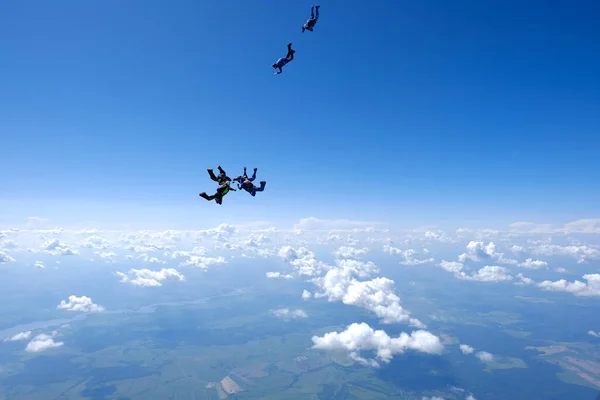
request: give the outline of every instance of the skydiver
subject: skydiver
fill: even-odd
[[[305,30],[309,30],[309,31],[313,32],[313,29],[316,24],[319,17],[319,9],[320,5],[313,5],[311,8],[311,16],[303,26],[302,29],[303,34]],[[314,12],[314,11],[316,8],[316,16]]]
[[[246,191],[252,195],[253,197],[255,196],[257,192],[261,192],[265,190],[266,181],[261,181],[260,183],[260,187],[255,186],[250,180],[246,179],[242,183],[238,183],[238,189],[242,189]]]
[[[237,184],[241,184],[244,180],[248,180],[251,182],[253,182],[256,178],[257,168],[254,168],[252,177],[249,178],[247,175],[246,169],[248,168],[244,167],[244,170],[243,175],[237,177],[232,180],[239,183]]]
[[[231,178],[227,176],[226,172],[220,167],[222,166],[218,166],[219,174],[220,175],[216,176],[215,175],[212,168],[208,168],[207,170],[211,179],[214,181],[218,182],[220,184],[223,182],[230,182]]]
[[[214,195],[208,196],[206,192],[203,192],[198,195],[202,197],[208,201],[210,201],[214,199],[217,204],[222,205],[223,198],[230,190],[235,191],[237,190],[235,189],[230,187],[228,182],[224,181],[220,182],[216,192]]]
[[[293,60],[294,56],[295,50],[292,49],[292,43],[287,44],[288,51],[286,57],[282,58],[281,58],[274,64],[271,66],[275,69],[279,69],[279,71],[275,73],[277,74],[281,74],[282,72],[282,67],[286,65],[288,63]]]

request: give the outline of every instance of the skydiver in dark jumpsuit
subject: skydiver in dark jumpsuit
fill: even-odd
[[[230,190],[232,191],[236,191],[236,189],[232,188],[229,186],[229,182],[225,181],[221,181],[219,185],[215,194],[210,196],[208,196],[206,192],[203,192],[198,195],[208,201],[215,200],[216,204],[222,205],[223,198]]]
[[[279,69],[279,71],[275,73],[277,74],[281,74],[282,72],[282,67],[286,65],[288,63],[293,60],[295,51],[291,48],[292,44],[292,43],[287,44],[288,50],[286,57],[281,58],[274,64],[271,66],[275,69]]]
[[[223,182],[230,182],[231,178],[227,176],[226,172],[220,167],[222,166],[218,166],[219,174],[220,175],[216,176],[215,175],[212,168],[207,169],[209,175],[212,180],[217,182],[220,184]]]
[[[319,17],[319,5],[314,6],[314,4],[311,8],[311,16],[303,26],[302,29],[303,34],[305,30],[308,30],[312,32],[314,27],[316,24]],[[314,12],[316,8],[316,16]]]

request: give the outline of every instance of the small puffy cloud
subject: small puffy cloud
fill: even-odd
[[[346,351],[352,359],[366,365],[379,366],[379,361],[389,363],[395,354],[401,354],[409,350],[432,354],[441,354],[444,348],[439,338],[426,330],[418,330],[408,334],[404,332],[397,337],[391,338],[384,330],[375,330],[365,323],[353,323],[347,327],[345,331],[339,332],[330,332],[321,337],[312,336],[313,348],[331,351]],[[373,359],[364,358],[359,354],[362,352],[374,352],[377,356]]]
[[[81,247],[85,248],[102,249],[107,249],[111,247],[115,247],[110,242],[99,236],[95,235],[87,238],[82,241],[81,246]]]
[[[113,252],[95,252],[96,255],[101,259],[108,262],[116,262],[116,260],[115,259],[117,255]]]
[[[164,268],[159,271],[154,271],[147,269],[132,269],[128,271],[128,275],[119,271],[114,274],[121,278],[120,282],[129,283],[135,286],[146,287],[155,287],[162,286],[162,282],[166,280],[177,280],[182,281],[186,278],[179,272],[172,268]]]
[[[464,399],[467,400],[476,400],[476,399],[473,395],[469,395]]]
[[[464,266],[464,264],[459,262],[442,260],[439,265],[440,265],[440,267],[449,272],[454,273],[459,273],[463,270]]]
[[[432,263],[435,261],[433,258],[421,259],[417,259],[416,256],[418,253],[413,249],[402,250],[388,245],[384,245],[384,251],[392,255],[400,255],[403,259],[399,264],[410,266]]]
[[[311,276],[316,276],[322,273],[323,271],[328,269],[327,265],[317,260],[314,253],[303,247],[296,249],[286,245],[279,250],[278,255],[288,264],[293,268],[298,275]]]
[[[485,266],[474,273],[468,278],[464,278],[467,279],[482,282],[500,282],[512,280],[513,278],[510,273],[506,268],[497,266]]]
[[[14,341],[19,341],[26,340],[30,338],[32,333],[31,331],[24,331],[26,332],[21,332],[11,337],[7,338],[4,339],[5,342]]]
[[[462,353],[466,355],[472,354],[474,352],[474,348],[470,346],[465,344],[462,344],[459,346]]]
[[[312,297],[312,293],[306,290],[303,290],[302,296],[300,297],[304,300],[307,300],[311,298]]]
[[[470,241],[466,247],[467,251],[468,252],[461,254],[458,259],[462,264],[468,260],[475,261],[479,261],[492,258],[497,255],[495,242],[491,242],[486,245],[482,242]]]
[[[368,252],[368,248],[357,249],[353,247],[347,246],[343,246],[334,252],[335,257],[341,259],[352,259],[352,260],[361,258],[363,256]]]
[[[578,296],[600,296],[600,274],[587,274],[583,275],[583,279],[587,281],[587,283],[582,282],[577,280],[573,282],[569,282],[564,279],[552,282],[548,280],[538,283],[538,287],[548,291],[568,292]]]
[[[555,271],[559,273],[565,273],[568,271],[564,268],[562,267],[559,267],[555,268]]]
[[[537,269],[546,268],[548,267],[548,263],[544,261],[536,260],[531,259],[533,258],[529,258],[524,262],[518,264],[519,267],[531,269]]]
[[[34,267],[41,269],[44,269],[45,267],[45,266],[42,261],[37,261],[34,263]]]
[[[52,336],[45,334],[39,334],[30,341],[27,345],[25,350],[28,352],[36,353],[45,351],[49,349],[63,346],[64,342],[56,342]]]
[[[307,318],[308,316],[302,309],[291,310],[287,308],[281,308],[283,309],[270,310],[271,314],[277,317],[285,320],[294,319]]]
[[[596,331],[591,330],[587,332],[589,333],[588,334],[595,337],[600,337],[600,332],[596,332]]]
[[[279,272],[267,272],[266,275],[267,278],[272,279],[293,279],[293,276],[289,274],[283,274]]]
[[[194,256],[190,256],[188,260],[181,262],[180,265],[182,267],[194,266],[203,269],[208,269],[210,266],[220,264],[225,264],[226,260],[221,256],[214,258],[215,257]]]
[[[68,297],[68,301],[62,300],[60,304],[56,308],[68,311],[81,312],[87,312],[85,313],[94,312],[100,312],[104,311],[104,307],[101,306],[92,302],[92,299],[86,296],[77,297],[77,296],[72,295]]]
[[[16,260],[11,256],[9,255],[5,252],[1,250],[0,251],[0,264],[2,263],[6,263],[13,262]]]
[[[59,239],[55,238],[47,241],[43,244],[43,251],[51,255],[59,255],[64,256],[71,255],[75,255],[79,254],[77,250],[73,250],[66,244],[62,242]]]
[[[520,273],[516,275],[519,280],[518,282],[515,282],[515,285],[519,285],[521,286],[534,284],[534,281],[530,278],[524,276],[524,275]]]
[[[490,362],[493,360],[493,356],[491,353],[483,351],[481,351],[475,354],[475,355],[480,361],[485,362]]]

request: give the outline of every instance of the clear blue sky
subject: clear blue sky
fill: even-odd
[[[143,0],[51,1],[7,0],[0,9],[0,129],[3,169],[0,187],[0,220],[37,215],[41,217],[120,221],[124,219],[234,222],[236,218],[283,220],[307,217],[394,220],[415,223],[453,222],[533,220],[547,222],[598,216],[600,207],[600,78],[600,3],[593,1],[369,1],[321,1],[321,17],[314,32],[300,33],[312,3],[300,1]],[[259,168],[259,180],[267,180],[267,190],[253,198],[243,192],[230,194],[222,208],[198,198],[198,192],[215,190],[205,171],[220,164],[236,176],[244,165]],[[276,77],[270,64],[285,54],[288,41],[294,43],[296,58]]]

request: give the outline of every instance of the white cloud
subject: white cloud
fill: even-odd
[[[480,361],[485,362],[490,362],[492,361],[494,357],[491,353],[483,351],[481,351],[475,354],[475,355]]]
[[[561,273],[565,273],[568,271],[564,268],[562,267],[559,267],[555,268],[555,271]]]
[[[473,395],[469,395],[464,399],[467,400],[476,400],[476,399]]]
[[[583,279],[587,281],[587,284],[577,280],[573,282],[569,282],[563,279],[554,282],[547,280],[537,284],[539,287],[545,290],[551,291],[568,292],[578,296],[600,296],[600,274],[587,274],[583,275]]]
[[[130,283],[135,286],[148,287],[153,287],[162,286],[162,282],[166,280],[177,280],[182,281],[186,278],[179,272],[172,268],[165,269],[164,268],[159,271],[154,271],[147,269],[132,269],[128,271],[129,276],[126,274],[119,271],[115,273],[115,274],[122,279],[120,281],[124,283]]]
[[[334,252],[335,257],[341,259],[352,259],[352,260],[361,258],[363,256],[368,252],[368,248],[357,249],[353,247],[347,246],[343,246]]]
[[[533,258],[529,258],[524,262],[517,265],[520,267],[531,269],[537,269],[546,268],[548,267],[548,263],[544,261],[536,260],[531,259]]]
[[[307,300],[311,298],[312,297],[312,293],[306,290],[303,290],[302,296],[300,297],[304,300]]]
[[[303,247],[296,250],[290,246],[284,246],[279,250],[278,255],[293,268],[298,275],[311,276],[315,276],[321,274],[323,271],[328,269],[328,265],[316,260],[314,253]]]
[[[589,333],[588,334],[595,337],[600,337],[600,332],[596,332],[596,331],[591,330],[587,332]]]
[[[90,312],[100,312],[104,311],[104,307],[101,306],[92,302],[92,299],[86,296],[77,297],[77,296],[72,295],[68,297],[68,301],[62,300],[60,304],[56,308],[68,311],[83,312],[89,313]]]
[[[9,255],[5,252],[1,250],[0,251],[0,263],[4,263],[13,262],[16,260],[11,256]]]
[[[429,397],[423,396],[421,400],[444,400],[444,398],[437,396]]]
[[[210,266],[218,264],[225,264],[226,260],[222,256],[214,257],[194,256],[190,256],[189,259],[180,263],[181,267],[193,266],[198,267],[204,269],[208,269]]]
[[[533,284],[535,283],[532,279],[524,276],[524,275],[520,273],[516,275],[518,279],[519,277],[519,281],[514,283],[516,284],[514,285],[521,285],[521,286]]]
[[[279,272],[267,272],[266,275],[267,278],[274,279],[280,278],[283,279],[293,279],[293,276],[289,274],[283,274]]]
[[[399,264],[411,266],[430,263],[432,263],[436,260],[433,258],[422,259],[420,260],[415,257],[418,253],[413,249],[402,250],[388,245],[384,245],[384,251],[392,255],[399,255],[404,258],[402,262],[401,260]]]
[[[114,247],[116,245],[111,245],[111,243],[102,237],[95,235],[87,238],[82,241],[81,246],[81,247],[86,248],[103,249],[107,249],[111,247]]]
[[[501,282],[508,281],[513,279],[509,270],[503,267],[495,266],[486,266],[469,275],[464,271],[464,264],[459,262],[451,262],[442,260],[439,265],[445,270],[454,274],[457,279],[484,282]]]
[[[314,344],[313,348],[331,351],[346,351],[352,359],[367,365],[379,366],[379,362],[389,363],[395,354],[400,354],[410,350],[432,354],[441,354],[444,348],[439,338],[427,331],[421,330],[414,331],[410,335],[403,332],[397,337],[393,338],[389,336],[382,330],[375,330],[365,323],[353,323],[347,327],[345,331],[326,333],[323,337],[313,336],[312,340]],[[376,353],[375,359],[365,359],[359,354],[366,351]]]
[[[11,337],[7,338],[4,339],[5,342],[12,341],[20,341],[29,339],[32,333],[31,331],[24,331],[26,332],[21,332]]]
[[[56,342],[53,337],[46,334],[39,334],[31,341],[27,345],[25,351],[36,353],[45,351],[49,349],[63,346],[64,342]]]
[[[474,352],[474,348],[470,346],[465,344],[461,344],[460,347],[461,352],[466,355],[471,354]]]
[[[42,261],[37,261],[34,263],[34,267],[41,269],[44,269],[45,267],[45,266]]]
[[[542,244],[532,249],[533,254],[549,256],[567,256],[576,259],[578,263],[582,264],[591,260],[600,259],[600,251],[586,245],[576,245],[564,246],[553,244]]]
[[[275,316],[286,320],[288,319],[292,319],[307,318],[308,316],[302,309],[291,310],[287,308],[281,308],[283,309],[270,310],[270,313]]]
[[[59,239],[55,238],[47,241],[43,244],[43,251],[51,255],[60,255],[64,256],[69,255],[75,255],[79,254],[77,250],[73,250],[66,244],[62,242]]]
[[[95,253],[99,258],[108,262],[116,262],[115,258],[117,255],[113,252],[95,252]]]

